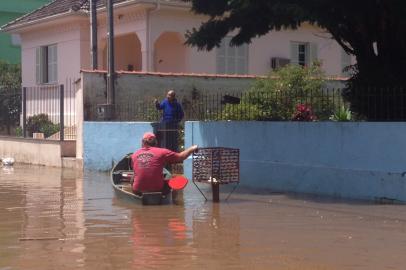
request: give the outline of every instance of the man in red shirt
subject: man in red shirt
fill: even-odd
[[[134,178],[133,189],[134,193],[168,191],[168,188],[165,188],[166,185],[164,181],[163,169],[166,164],[179,163],[183,161],[195,151],[197,150],[197,145],[194,145],[179,153],[174,152],[168,149],[156,147],[157,143],[156,137],[152,132],[148,132],[143,135],[142,142],[142,148],[138,150],[131,156],[134,173]]]

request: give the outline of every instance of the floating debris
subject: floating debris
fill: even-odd
[[[5,157],[7,158],[2,158],[1,161],[4,167],[5,166],[13,166],[14,162],[15,164],[15,159],[10,157]]]
[[[19,238],[19,241],[40,241],[55,240],[61,240],[59,241],[65,240],[57,237],[44,237],[42,238]]]

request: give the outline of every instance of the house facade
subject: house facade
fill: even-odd
[[[36,9],[51,1],[49,0],[21,0],[17,1],[0,1],[0,25],[8,23],[22,16],[28,12],[32,11]],[[10,63],[20,63],[21,59],[21,52],[20,48],[21,42],[19,35],[15,34],[0,33],[0,60],[6,61]]]
[[[117,71],[135,71],[169,73],[239,74],[250,75],[266,75],[273,69],[289,63],[308,65],[313,61],[320,60],[327,76],[346,76],[342,69],[353,62],[350,56],[346,55],[337,43],[322,29],[306,24],[299,29],[274,32],[253,40],[251,44],[232,48],[227,44],[233,34],[225,37],[220,47],[208,52],[185,46],[185,32],[193,27],[197,27],[207,18],[191,13],[189,3],[173,0],[116,0],[114,5],[115,57],[115,66]],[[64,83],[67,78],[77,78],[83,69],[90,69],[91,64],[89,1],[77,0],[57,0],[13,22],[3,26],[1,31],[21,35],[22,53],[22,72],[23,86]],[[98,69],[107,70],[107,13],[104,5],[105,1],[99,1],[98,10]]]

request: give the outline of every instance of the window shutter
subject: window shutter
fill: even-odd
[[[318,44],[316,43],[310,43],[310,51],[309,60],[310,60],[309,64],[311,64],[316,61],[318,60]]]
[[[52,45],[47,47],[48,51],[47,50],[48,56],[48,82],[57,82],[57,47],[56,45]]]
[[[245,44],[237,47],[235,46],[230,46],[231,37],[225,37],[222,41],[220,47],[216,51],[216,59],[217,73],[222,74],[247,74],[248,56],[248,46]]]
[[[52,68],[53,72],[53,80],[51,81],[56,82],[58,81],[57,71],[59,70],[57,68],[58,64],[57,66],[58,61],[57,56],[57,45],[53,45],[52,47],[53,57],[52,55],[53,59],[53,64]]]
[[[220,45],[221,46],[217,48],[217,55],[219,56],[223,56],[223,58],[226,54],[225,41],[224,39],[223,39]]]
[[[299,62],[299,43],[295,42],[291,42],[290,45],[290,62],[293,64],[298,64]]]
[[[225,40],[223,39],[220,45],[221,46],[216,49],[217,56],[216,54],[217,73],[220,74],[225,74],[226,72],[226,67],[225,63],[226,59],[226,55]]]
[[[41,47],[37,47],[36,50],[36,63],[35,61],[36,68],[35,66],[36,74],[36,83],[38,84],[42,83],[42,79],[41,81],[42,76],[41,71],[42,71],[41,66]]]
[[[344,76],[349,76],[349,71],[344,70],[349,66],[351,65],[351,55],[347,54],[342,48],[341,50],[341,74]]]
[[[220,74],[225,74],[226,72],[225,57],[219,57],[221,56],[217,57],[217,73]]]
[[[240,45],[242,46],[237,47],[236,66],[236,73],[239,74],[247,74],[248,56],[248,45],[246,44]]]

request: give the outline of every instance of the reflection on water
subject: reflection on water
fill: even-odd
[[[183,193],[183,202],[178,205],[154,206],[142,206],[117,197],[110,185],[108,174],[89,172],[81,173],[70,170],[19,165],[0,170],[0,269],[217,269],[404,269],[406,259],[403,254],[406,249],[406,206],[364,204],[357,202],[324,201],[308,198],[289,197],[282,195],[251,195],[235,194],[228,203],[213,204],[204,200],[192,184]]]

